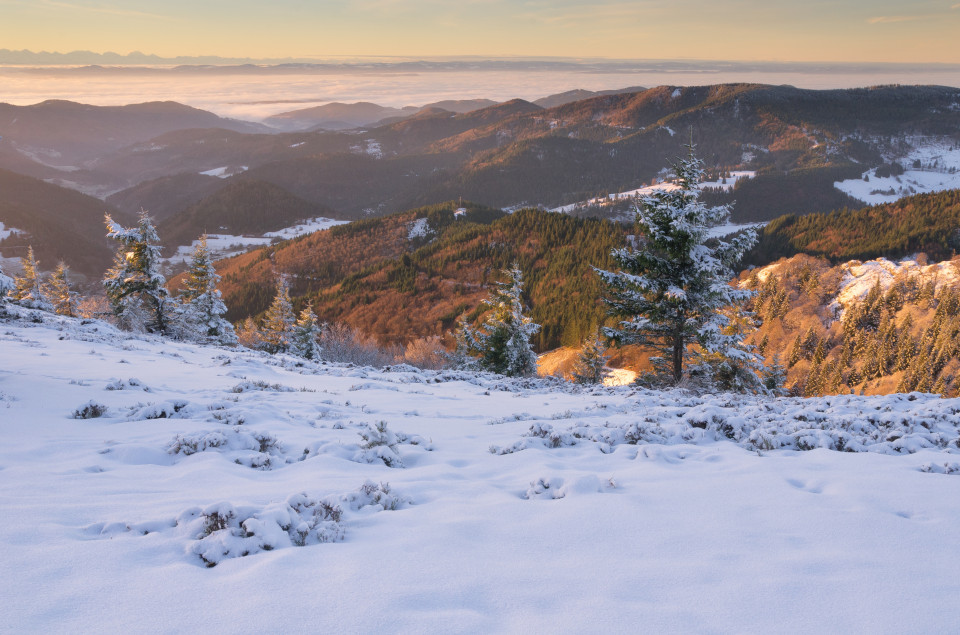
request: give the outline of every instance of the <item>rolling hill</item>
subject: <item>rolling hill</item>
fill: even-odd
[[[44,270],[52,270],[60,260],[65,261],[76,273],[99,279],[111,263],[115,247],[105,236],[104,213],[110,213],[121,223],[131,224],[135,219],[95,198],[29,177],[0,169],[0,221],[8,228],[15,228],[27,233],[13,235],[0,242],[0,253],[5,257],[22,257],[26,255],[26,247],[32,244],[36,256]]]
[[[158,224],[158,232],[165,245],[172,248],[182,245],[187,245],[204,233],[214,233],[235,235],[260,234],[285,228],[303,220],[318,217],[330,217],[332,211],[321,205],[305,201],[270,183],[248,179],[228,183],[220,189],[181,211],[167,217]]]

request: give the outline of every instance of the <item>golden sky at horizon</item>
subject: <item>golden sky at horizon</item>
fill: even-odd
[[[960,4],[955,0],[922,0],[908,3],[885,0],[810,0],[806,2],[739,0],[710,2],[706,0],[551,0],[275,0],[271,2],[244,0],[150,0],[0,0],[0,47],[17,50],[145,52],[162,56],[193,55],[262,58],[353,56],[547,56],[646,59],[960,63]]]

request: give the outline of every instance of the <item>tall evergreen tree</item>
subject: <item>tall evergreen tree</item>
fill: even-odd
[[[216,273],[207,244],[207,238],[204,234],[195,247],[188,272],[184,282],[184,287],[179,296],[184,305],[182,309],[182,318],[188,330],[194,332],[201,339],[225,345],[236,345],[237,338],[233,325],[223,317],[227,310],[217,285],[221,277]]]
[[[137,227],[128,229],[113,221],[109,215],[105,216],[107,235],[120,243],[114,258],[114,264],[107,272],[103,281],[111,307],[122,327],[129,328],[143,328],[149,332],[167,332],[170,307],[169,293],[165,287],[166,281],[160,270],[161,264],[159,239],[151,218],[146,212],[142,210]]]
[[[71,291],[68,280],[68,267],[62,260],[51,276],[47,284],[47,294],[53,306],[54,311],[58,314],[70,317],[76,317],[78,313],[77,300],[77,294]]]
[[[747,300],[753,292],[729,285],[734,274],[733,266],[756,241],[754,230],[743,231],[729,241],[719,240],[711,246],[706,244],[709,228],[727,221],[730,213],[729,206],[707,207],[699,199],[703,169],[691,143],[689,157],[673,164],[672,188],[659,189],[641,200],[636,210],[636,221],[641,244],[637,249],[626,247],[611,252],[620,271],[597,270],[610,291],[606,301],[612,314],[625,318],[616,328],[607,328],[604,333],[620,344],[638,344],[652,349],[659,354],[651,359],[656,371],[649,379],[658,385],[675,385],[684,380],[694,344],[706,352],[715,353],[734,348],[740,337],[722,332],[729,319],[720,312],[721,307]]]
[[[285,279],[281,275],[278,279],[274,300],[266,312],[260,332],[260,337],[263,349],[271,353],[278,353],[290,351],[295,316]]]
[[[21,259],[22,272],[14,277],[14,288],[10,293],[11,299],[27,307],[50,310],[51,306],[43,290],[43,283],[39,268],[39,263],[35,260],[33,249],[29,245],[27,256]]]

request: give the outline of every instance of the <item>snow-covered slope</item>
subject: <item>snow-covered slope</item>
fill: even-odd
[[[758,632],[767,631],[944,632],[956,627],[955,600],[960,589],[958,401],[923,395],[772,400],[599,388],[589,393],[564,384],[395,367],[387,370],[321,365],[241,350],[207,348],[121,333],[104,324],[44,316],[0,323],[0,540],[2,629],[13,633],[58,631],[219,632]]]
[[[260,246],[268,245],[275,239],[282,239],[286,240],[346,223],[347,221],[318,217],[293,226],[276,231],[266,233],[261,236],[242,236],[223,234],[207,234],[207,240],[208,248],[215,257],[222,258],[241,253],[249,249]],[[188,262],[192,255],[199,241],[195,240],[188,246],[180,246],[174,256],[167,260],[172,263]]]

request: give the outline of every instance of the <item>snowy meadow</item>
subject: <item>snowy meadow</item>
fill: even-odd
[[[0,322],[0,562],[1,631],[276,632],[943,632],[955,629],[960,563],[960,402],[922,394],[804,399],[646,391],[629,387],[585,389],[555,380],[514,379],[459,371],[422,371],[405,365],[377,369],[322,363],[246,350],[200,346],[118,331],[104,322],[63,318],[11,306],[12,317]]]

